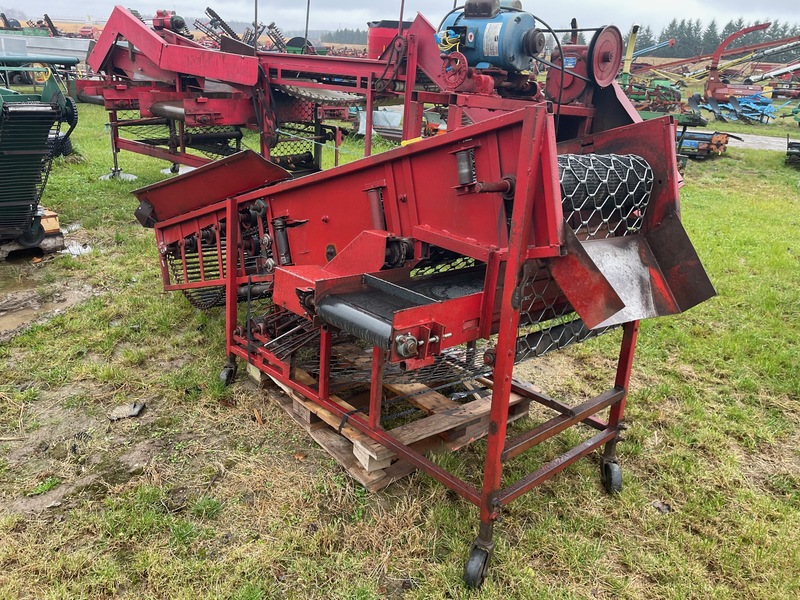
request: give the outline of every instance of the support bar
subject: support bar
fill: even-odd
[[[607,429],[546,464],[536,471],[500,491],[497,497],[499,503],[504,506],[565,468],[591,452],[603,444],[615,438],[618,434],[618,429]]]
[[[535,389],[528,383],[516,380],[512,380],[512,392],[522,395],[541,405],[556,411],[564,415],[572,415],[574,412],[574,408],[556,400],[544,395]],[[591,417],[587,417],[580,422],[599,431],[606,429],[607,423],[599,419]]]
[[[559,433],[601,410],[621,400],[625,395],[625,390],[618,388],[613,388],[600,395],[583,403],[573,409],[569,413],[557,416],[529,431],[510,439],[506,443],[501,458],[503,462],[520,454],[526,450]]]

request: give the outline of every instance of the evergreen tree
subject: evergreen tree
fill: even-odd
[[[716,19],[712,19],[708,26],[703,33],[702,42],[702,53],[705,54],[713,53],[720,43],[721,39]]]
[[[653,46],[657,43],[651,27],[649,25],[642,28],[640,28],[637,39],[637,44],[636,42],[637,49],[643,49],[648,48]]]
[[[672,58],[678,56],[677,52],[684,50],[679,50],[680,46],[680,27],[677,19],[673,19],[661,32],[659,35],[658,42],[665,42],[671,39],[676,39],[676,45],[671,47],[669,46],[664,47],[653,53],[654,56]]]

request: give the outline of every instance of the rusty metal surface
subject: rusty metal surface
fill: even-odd
[[[154,222],[163,221],[202,208],[223,198],[242,193],[270,183],[292,178],[287,171],[251,151],[246,151],[224,158],[185,174],[136,190],[132,192],[141,202],[145,202],[152,207],[152,218]]]

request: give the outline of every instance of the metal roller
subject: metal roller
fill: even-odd
[[[574,211],[599,210],[606,219],[615,212],[624,219],[637,209],[642,216],[649,201],[653,185],[653,171],[649,164],[639,156],[610,154],[606,155],[592,154],[582,155],[569,154],[558,156],[559,174],[563,209],[566,216]]]
[[[392,327],[391,323],[352,305],[340,297],[329,296],[320,301],[317,307],[318,316],[324,321],[372,345],[388,350],[391,346],[391,337]]]
[[[156,102],[151,106],[150,111],[153,115],[185,122],[185,110],[182,102]]]

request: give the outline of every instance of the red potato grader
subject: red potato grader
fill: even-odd
[[[521,70],[537,53],[534,16],[490,2],[469,2],[445,19],[451,52],[436,52],[443,86],[405,87],[406,128],[427,103],[447,109],[449,132],[340,167],[294,179],[281,165],[251,151],[233,154],[189,173],[137,191],[139,222],[155,229],[165,290],[181,290],[197,307],[225,306],[227,359],[221,377],[231,383],[241,362],[251,374],[268,376],[292,397],[287,409],[319,440],[322,434],[339,440],[326,446],[349,470],[379,488],[417,467],[480,508],[480,526],[464,570],[467,585],[482,584],[493,552],[493,526],[507,504],[598,448],[601,482],[610,493],[622,489],[617,453],[640,319],[679,313],[714,295],[714,290],[680,222],[674,122],[668,117],[642,122],[614,80],[622,53],[621,37],[615,27],[596,30],[590,47],[566,44],[555,53],[546,85],[541,88]],[[597,396],[567,404],[514,377],[516,364],[621,327],[621,342],[615,371],[609,374],[608,388]],[[569,428],[587,432],[584,441],[510,482],[505,463]],[[483,469],[448,471],[429,458],[430,451],[461,446],[487,434]],[[432,41],[408,37],[408,54],[380,80],[395,91],[415,59],[433,66],[416,52]],[[531,401],[553,411],[554,415],[528,430],[508,423],[525,414]],[[284,58],[272,57],[268,72],[261,58],[230,55],[257,79],[277,68]],[[348,59],[296,56],[286,61],[310,59],[318,73],[348,65]],[[357,70],[367,66],[380,74],[392,62],[354,59]],[[364,79],[367,96],[377,94],[370,74]],[[195,100],[181,99],[187,120]],[[507,57],[529,56],[512,69]],[[152,91],[159,102],[170,102],[165,92]]]
[[[220,51],[209,50],[186,36],[183,18],[158,16],[150,29],[135,13],[117,5],[87,62],[103,78],[78,81],[78,96],[82,101],[101,104],[109,111],[115,167],[113,172],[118,173],[117,152],[122,149],[169,160],[176,168],[181,164],[196,167],[240,151],[245,128],[259,133],[259,153],[299,176],[321,169],[322,144],[337,140],[338,129],[322,124],[323,107],[365,105],[366,130],[371,132],[373,108],[378,103],[411,105],[411,94],[418,89],[443,90],[447,89],[434,28],[421,16],[390,45],[379,60],[259,51],[226,35],[219,35]],[[371,153],[371,137],[366,137],[366,155]],[[477,77],[485,85],[491,91],[491,79]],[[406,120],[413,129],[414,118]]]

